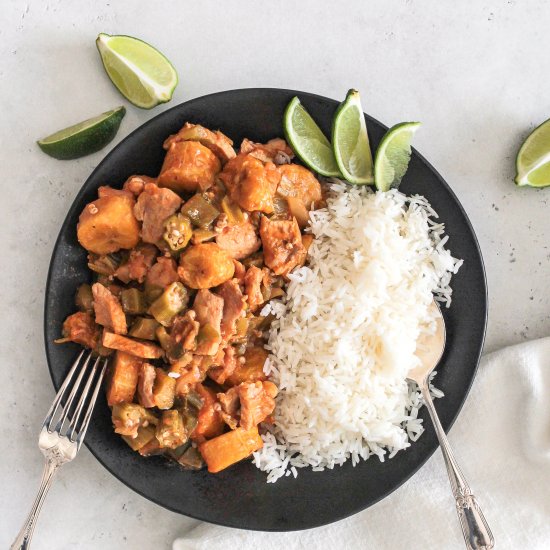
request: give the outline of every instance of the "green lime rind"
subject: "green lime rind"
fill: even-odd
[[[550,119],[545,121],[532,131],[520,148],[516,157],[516,176],[514,180],[518,186],[545,187],[550,185]]]
[[[311,116],[302,105],[298,97],[294,97],[286,107],[283,117],[283,126],[286,139],[295,153],[308,168],[324,176],[331,177],[342,177],[335,160],[331,144]]]
[[[170,101],[178,82],[178,75],[172,64],[164,55],[151,45],[137,38],[125,35],[109,35],[101,32],[96,40],[96,45],[100,54],[104,68],[114,85],[125,98],[136,106],[145,109],[150,109],[160,104]]]
[[[338,168],[348,182],[359,185],[370,184],[374,182],[372,155],[366,125],[365,119],[360,100],[360,93],[352,88],[348,93],[345,100],[339,106],[334,116],[332,128],[332,141],[334,154]]]
[[[389,129],[384,136],[379,145],[375,157],[374,170],[375,182],[376,188],[380,191],[387,191],[390,189],[398,187],[408,168],[412,152],[411,148],[411,144],[414,134],[421,124],[420,122],[404,122],[396,125]]]
[[[49,136],[37,141],[37,143],[43,152],[54,158],[61,160],[71,160],[97,152],[113,140],[127,111],[123,105],[112,110],[61,130]]]

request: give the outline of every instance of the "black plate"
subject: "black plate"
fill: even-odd
[[[161,458],[144,459],[129,449],[113,431],[105,399],[101,395],[85,443],[99,461],[116,477],[139,494],[169,509],[198,519],[233,527],[258,530],[281,531],[311,528],[341,519],[364,509],[391,493],[419,469],[437,447],[436,437],[424,409],[420,414],[428,428],[418,441],[392,459],[383,463],[373,457],[353,468],[349,462],[342,467],[317,473],[301,469],[297,479],[285,478],[274,484],[266,484],[266,476],[247,461],[216,475],[184,471]],[[239,145],[244,136],[260,142],[283,135],[282,117],[285,106],[297,94],[328,136],[337,101],[301,92],[273,89],[245,89],[218,93],[189,101],[159,115],[136,130],[116,147],[92,173],[75,199],[63,224],[54,249],[47,281],[45,308],[45,340],[48,363],[55,388],[59,387],[79,347],[72,345],[55,345],[52,340],[60,336],[63,319],[74,311],[73,298],[78,285],[89,280],[85,251],[76,242],[76,223],[84,205],[96,197],[96,189],[101,185],[121,186],[130,174],[158,175],[164,155],[162,144],[167,135],[174,133],[187,121],[222,130]],[[455,256],[465,260],[464,265],[453,279],[453,306],[445,312],[447,331],[447,347],[437,378],[437,385],[447,395],[436,404],[444,428],[448,429],[456,418],[465,399],[475,374],[484,339],[487,308],[485,274],[479,247],[471,225],[457,198],[439,174],[415,151],[401,188],[406,194],[419,193],[426,196],[445,223],[450,240],[448,245]],[[375,148],[387,127],[367,116],[372,144]]]

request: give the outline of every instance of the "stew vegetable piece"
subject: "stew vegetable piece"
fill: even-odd
[[[98,190],[98,198],[84,207],[77,226],[78,241],[87,250],[93,282],[79,286],[75,301],[77,311],[65,320],[61,342],[75,342],[102,355],[112,355],[106,391],[115,430],[133,450],[144,456],[161,454],[194,471],[206,465],[211,473],[219,472],[262,448],[263,423],[273,423],[277,389],[263,370],[267,357],[262,336],[271,320],[260,315],[265,302],[283,295],[288,273],[305,262],[313,236],[301,233],[308,224],[309,212],[322,204],[321,184],[311,171],[292,162],[293,152],[281,138],[261,144],[245,139],[237,153],[227,135],[187,122],[181,130],[165,140],[166,157],[158,177],[131,175],[119,190],[105,185]]]

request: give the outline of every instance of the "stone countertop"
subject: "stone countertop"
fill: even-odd
[[[43,297],[49,259],[61,222],[80,186],[107,152],[132,130],[170,106],[213,91],[256,86],[294,88],[342,99],[350,86],[361,90],[365,110],[388,125],[404,120],[421,120],[424,125],[415,137],[415,147],[437,168],[459,197],[477,233],[486,264],[490,303],[486,351],[550,333],[548,210],[549,190],[519,189],[513,184],[515,152],[529,131],[550,116],[545,72],[550,44],[550,12],[543,0],[442,2],[431,0],[362,1],[341,3],[312,0],[261,3],[247,0],[220,3],[166,0],[158,7],[142,0],[71,2],[64,0],[4,0],[0,38],[0,104],[2,108],[0,164],[4,173],[0,206],[0,229],[6,254],[0,272],[1,378],[7,390],[0,407],[4,421],[0,427],[4,449],[0,467],[3,496],[0,502],[0,548],[11,543],[36,493],[42,461],[36,445],[38,428],[54,394],[45,363],[42,328]],[[195,523],[146,501],[110,476],[84,448],[77,460],[64,469],[48,497],[35,536],[34,549],[83,549],[170,548],[172,539]],[[104,75],[94,42],[98,32],[135,35],[157,46],[173,61],[181,80],[171,103],[146,112],[128,105]],[[123,103],[129,109],[116,139],[103,151],[76,161],[60,162],[45,156],[35,144],[35,139]]]

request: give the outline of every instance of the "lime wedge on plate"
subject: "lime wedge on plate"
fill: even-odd
[[[301,104],[298,97],[294,97],[285,109],[283,120],[284,131],[287,140],[298,157],[311,169],[324,176],[342,177],[335,160],[331,144],[313,119]]]
[[[374,180],[372,158],[365,120],[361,105],[359,92],[352,89],[348,93],[344,102],[338,107],[333,122],[332,135],[333,149],[337,164],[345,179],[349,182],[355,184],[372,184]]]
[[[519,150],[516,160],[516,167],[517,173],[515,181],[518,186],[545,187],[550,185],[550,120],[547,120],[535,129],[527,138]]]
[[[398,187],[407,170],[411,156],[411,142],[414,134],[421,124],[418,122],[403,122],[392,127],[387,132],[381,141],[378,147],[375,158],[375,180],[376,188],[381,191],[388,191],[389,189]]]
[[[37,142],[40,148],[48,155],[61,160],[75,159],[95,152],[106,146],[116,135],[126,111],[125,107],[122,106],[59,131]]]
[[[140,108],[149,109],[159,104],[170,101],[178,81],[177,73],[172,65],[165,56],[149,44],[133,37],[121,35],[110,35],[101,33],[96,40],[96,44],[102,59],[105,70],[113,83],[122,94],[132,103]]]

